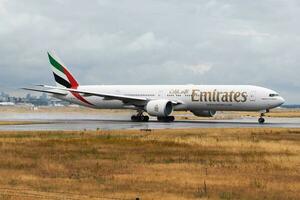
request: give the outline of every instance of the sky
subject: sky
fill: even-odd
[[[229,0],[191,0],[187,1],[177,0],[93,0],[86,1],[68,0],[28,0],[24,1],[10,0],[0,0],[0,88],[8,88],[12,91],[20,91],[14,89],[35,84],[54,84],[53,77],[46,53],[53,49],[81,84],[236,84],[247,84],[263,86],[279,92],[289,104],[300,103],[300,28],[299,24],[300,14],[300,0],[269,0],[251,1]]]

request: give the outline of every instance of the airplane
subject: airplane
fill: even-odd
[[[286,101],[275,91],[263,87],[248,85],[195,85],[191,84],[183,85],[80,85],[71,73],[54,52],[47,52],[52,69],[56,86],[42,85],[37,85],[33,87],[27,87],[21,89],[47,93],[56,98],[84,106],[97,109],[132,109],[137,111],[137,114],[131,116],[131,120],[137,122],[145,122],[149,121],[149,116],[157,117],[157,120],[161,122],[172,122],[176,119],[171,115],[173,111],[191,111],[195,116],[204,117],[213,117],[217,111],[253,111],[261,113],[258,122],[262,125],[265,121],[264,116],[269,110],[280,106]],[[144,115],[145,112],[149,115]]]

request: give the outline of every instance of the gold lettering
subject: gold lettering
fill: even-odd
[[[212,92],[207,92],[208,97],[208,101],[211,102],[212,100]]]
[[[240,92],[236,92],[234,95],[234,101],[239,102],[242,100],[239,100],[239,98],[241,95],[241,93]]]
[[[204,102],[246,102],[248,97],[248,96],[247,92],[237,92],[233,91],[227,92],[220,92],[215,89],[211,91],[201,91],[197,89],[193,89],[192,92],[191,96],[191,100],[194,102],[199,102],[197,101]],[[188,90],[184,90],[179,92],[175,90],[173,90],[172,93],[177,95],[178,93],[183,94],[187,92],[188,92]]]
[[[232,102],[233,102],[233,96],[235,92],[233,91],[230,92],[229,101]]]
[[[216,89],[214,89],[213,94],[213,96],[212,101],[215,102],[216,100]]]
[[[223,93],[221,92],[217,92],[217,102],[220,102],[220,95]]]
[[[242,98],[241,102],[246,102],[247,100],[247,96],[248,98],[247,92],[242,92],[241,95],[243,99]]]
[[[192,101],[199,101],[200,100],[199,97],[200,90],[195,89],[193,90],[192,91]]]
[[[229,98],[229,92],[224,92],[222,98],[221,97],[222,101],[223,102],[228,102]]]
[[[207,92],[201,92],[200,95],[200,101],[203,102],[203,101],[206,102],[207,100]]]

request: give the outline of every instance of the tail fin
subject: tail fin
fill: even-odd
[[[80,85],[79,84],[73,76],[65,66],[55,54],[55,53],[51,52],[53,53],[48,52],[49,61],[50,61],[52,68],[53,73],[56,83],[57,86],[60,87],[72,88],[76,88]]]

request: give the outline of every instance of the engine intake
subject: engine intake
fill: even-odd
[[[146,112],[150,115],[153,116],[161,117],[165,117],[171,114],[173,110],[173,106],[171,101],[167,100],[151,100],[153,101],[149,101],[145,107]]]
[[[216,113],[216,111],[210,110],[192,110],[191,112],[195,115],[199,117],[213,117]]]

